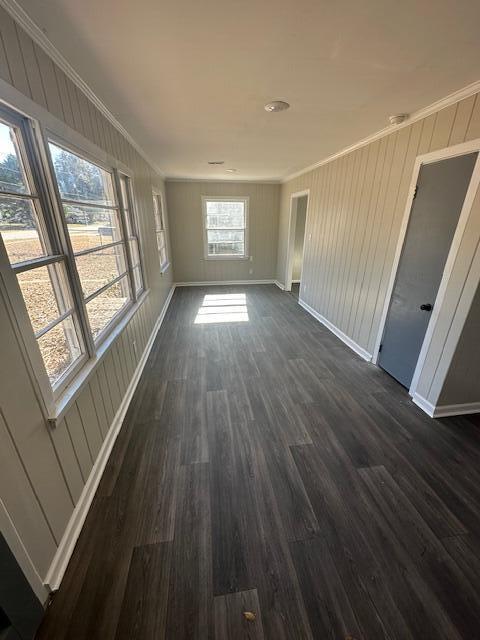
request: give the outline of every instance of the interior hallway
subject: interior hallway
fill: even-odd
[[[37,638],[41,640],[112,640],[264,638],[280,640],[335,638],[376,639],[475,638],[480,630],[480,469],[480,430],[469,417],[431,420],[411,403],[405,390],[378,368],[365,363],[297,305],[295,298],[270,285],[241,287],[177,288],[154,346],[59,592],[55,595]],[[257,619],[247,622],[242,612],[253,611]]]

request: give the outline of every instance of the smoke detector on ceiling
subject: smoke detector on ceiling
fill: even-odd
[[[273,101],[268,103],[264,105],[264,109],[268,112],[278,112],[283,111],[289,109],[290,105],[290,104],[284,101],[278,101],[280,100],[276,101]]]
[[[393,115],[389,116],[389,120],[391,125],[398,125],[402,123],[408,118],[408,114],[395,114],[397,115]]]

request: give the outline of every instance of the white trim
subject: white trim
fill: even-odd
[[[165,177],[164,173],[133,138],[111,112],[108,108],[70,64],[41,29],[21,6],[14,0],[0,0],[0,4],[23,30],[40,46],[53,61],[66,75],[84,94],[87,98],[135,149],[160,176]]]
[[[206,281],[184,282],[179,282],[175,283],[175,287],[204,286],[210,286],[233,285],[248,285],[269,284],[273,284],[276,282],[272,279],[268,279],[266,280],[242,280]]]
[[[310,198],[310,190],[308,187],[307,189],[295,192],[290,195],[290,204],[286,254],[286,267],[284,279],[285,283],[284,287],[286,291],[291,291],[291,286],[294,281],[292,279],[295,241],[295,234],[297,215],[298,199],[305,196],[307,197],[307,202],[305,216],[304,240],[303,244],[305,252],[305,245],[307,229],[307,222],[309,210]]]
[[[412,397],[416,395],[415,393],[443,304],[448,283],[452,273],[457,255],[480,181],[480,153],[473,171],[448,255],[430,319],[424,338],[410,386],[409,393]],[[403,217],[400,229],[395,253],[376,340],[372,360],[376,364],[378,360],[379,350],[386,324],[397,273],[405,240],[417,182],[422,165],[465,154],[480,151],[480,139],[471,141],[418,156],[415,162]]]
[[[339,329],[323,316],[301,299],[299,299],[298,304],[304,308],[310,314],[327,328],[343,342],[362,358],[368,362],[372,360],[372,356],[369,352],[359,345]]]
[[[446,417],[451,416],[472,414],[476,413],[480,413],[480,402],[475,402],[471,403],[460,404],[446,405],[436,405],[434,417]]]
[[[249,206],[250,196],[213,196],[201,195],[202,207],[202,218],[203,232],[204,254],[204,259],[210,261],[228,261],[249,260]],[[207,215],[207,201],[216,202],[243,202],[244,206],[244,225],[243,229],[238,228],[231,230],[236,231],[243,230],[244,238],[244,251],[243,255],[209,255],[208,250]]]
[[[299,279],[292,279],[291,282],[291,284],[297,284],[301,283],[301,280]]]
[[[432,418],[437,418],[480,413],[480,402],[467,403],[463,404],[443,405],[439,405],[435,406],[419,394],[415,393],[412,398],[413,402]]]
[[[49,592],[46,588],[31,559],[2,500],[0,498],[0,529],[10,550],[18,563],[31,587],[37,597],[44,606],[48,598]]]
[[[254,178],[248,179],[242,179],[232,180],[231,177],[223,179],[220,177],[216,178],[188,177],[182,177],[168,176],[165,176],[165,183],[185,182],[186,183],[222,183],[222,185],[227,184],[242,184],[244,185],[249,184],[253,185],[260,184],[266,184],[277,185],[282,183],[282,178],[264,179],[258,179]]]
[[[278,281],[279,280],[274,280],[273,282],[277,287],[283,291],[285,290],[285,288],[284,284]]]
[[[310,172],[358,149],[412,124],[462,100],[480,92],[480,80],[464,87],[429,105],[414,112],[402,123],[398,125],[390,125],[331,155],[315,163],[282,178],[281,182],[286,183],[302,175]]]
[[[58,589],[79,536],[105,468],[117,437],[120,431],[127,410],[153,345],[154,341],[162,323],[174,292],[176,286],[172,285],[161,312],[156,322],[146,346],[118,410],[113,420],[97,458],[66,528],[45,579],[45,585],[52,591]]]

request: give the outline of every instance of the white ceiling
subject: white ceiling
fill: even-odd
[[[388,0],[62,0],[18,0],[23,7],[143,149],[169,177],[237,179],[277,179],[308,166],[384,127],[390,114],[415,111],[480,78],[480,2],[476,0],[407,0],[403,2]],[[291,103],[291,110],[270,115],[263,110],[264,102],[281,98]],[[224,167],[209,167],[207,160],[225,160]],[[229,167],[238,169],[234,176],[224,171]]]

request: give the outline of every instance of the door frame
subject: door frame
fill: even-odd
[[[428,164],[470,153],[479,152],[472,174],[448,254],[439,288],[434,303],[434,307],[426,331],[409,390],[409,395],[414,396],[441,310],[446,291],[465,229],[480,182],[480,138],[470,141],[417,156],[415,161],[393,262],[376,340],[372,358],[374,364],[378,363],[380,346],[385,329],[398,270],[414,199],[416,186],[422,166]]]
[[[284,286],[285,291],[291,291],[292,283],[293,260],[294,256],[295,233],[297,216],[297,212],[296,203],[293,201],[306,195],[307,199],[304,237],[303,246],[303,250],[305,253],[305,242],[307,231],[307,224],[309,211],[310,197],[310,189],[304,189],[290,194],[289,220],[288,227],[286,259]],[[300,291],[303,275],[303,263],[302,265],[302,272],[300,282]]]

